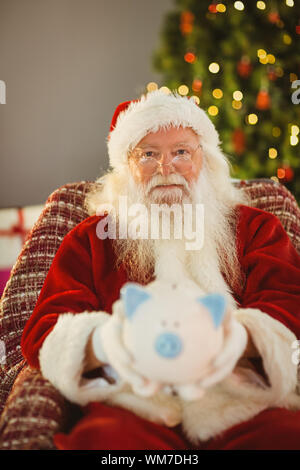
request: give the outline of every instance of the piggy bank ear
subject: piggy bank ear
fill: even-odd
[[[151,298],[151,295],[145,291],[141,285],[133,283],[127,283],[120,291],[122,299],[124,303],[125,314],[127,318],[132,318],[138,306],[150,298]]]
[[[215,327],[218,328],[221,323],[222,323],[226,309],[226,302],[224,296],[223,296],[219,294],[210,294],[208,295],[203,297],[199,297],[195,300],[206,307],[211,315]]]

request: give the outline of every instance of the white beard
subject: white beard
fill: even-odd
[[[116,258],[116,265],[125,267],[130,280],[146,284],[153,278],[179,282],[187,277],[193,280],[207,293],[214,292],[222,293],[227,296],[232,306],[235,307],[235,302],[232,296],[232,291],[222,274],[229,280],[231,286],[242,285],[242,275],[237,257],[235,240],[236,218],[236,204],[243,202],[242,198],[229,204],[222,195],[218,196],[210,180],[211,176],[204,165],[197,182],[190,188],[183,177],[173,173],[167,177],[155,176],[146,187],[135,183],[129,171],[120,173],[110,173],[105,176],[103,191],[94,198],[94,206],[105,203],[111,204],[115,207],[117,229],[123,221],[124,214],[118,211],[118,198],[121,194],[128,197],[128,207],[132,204],[140,203],[146,206],[149,214],[151,204],[177,204],[181,205],[191,203],[193,208],[192,215],[194,221],[196,204],[204,204],[204,243],[201,249],[189,251],[185,248],[188,241],[184,235],[184,226],[182,232],[184,236],[180,239],[175,239],[174,235],[175,225],[171,223],[170,239],[137,239],[129,238],[112,240]],[[165,190],[152,187],[167,183],[172,184],[181,184],[184,186]],[[147,217],[148,222],[153,223],[151,217]],[[161,225],[161,216],[159,221]]]

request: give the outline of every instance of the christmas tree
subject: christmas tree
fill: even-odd
[[[272,178],[286,185],[300,202],[300,132],[300,80],[300,50],[300,0],[213,2],[200,0],[177,0],[174,4],[174,9],[166,15],[161,33],[160,45],[154,53],[154,67],[162,76],[162,85],[166,91],[174,90],[183,95],[192,96],[209,115],[219,131],[223,150],[229,157],[232,164],[232,177],[244,179],[259,178]],[[151,83],[148,87],[148,92],[159,85]]]

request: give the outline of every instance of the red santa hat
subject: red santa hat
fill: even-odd
[[[175,93],[166,94],[164,91],[158,90],[142,96],[139,100],[127,101],[119,104],[113,116],[110,128],[110,133],[108,137],[108,152],[111,167],[115,168],[127,163],[128,152],[135,147],[142,138],[150,132],[157,132],[159,129],[173,127],[188,127],[193,129],[201,138],[201,144],[206,144],[211,148],[217,149],[219,144],[219,136],[213,124],[203,109],[200,108],[193,99],[181,96]]]

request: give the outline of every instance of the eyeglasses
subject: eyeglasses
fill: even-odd
[[[173,166],[174,170],[182,175],[188,174],[191,170],[193,166],[193,162],[192,160],[193,156],[200,146],[202,148],[200,143],[195,149],[187,145],[182,146],[175,148],[171,150],[172,160],[168,163],[161,163],[163,152],[152,150],[136,148],[131,152],[129,156],[132,157],[137,165],[144,174],[149,176],[153,175],[157,172],[159,167],[166,166]]]

